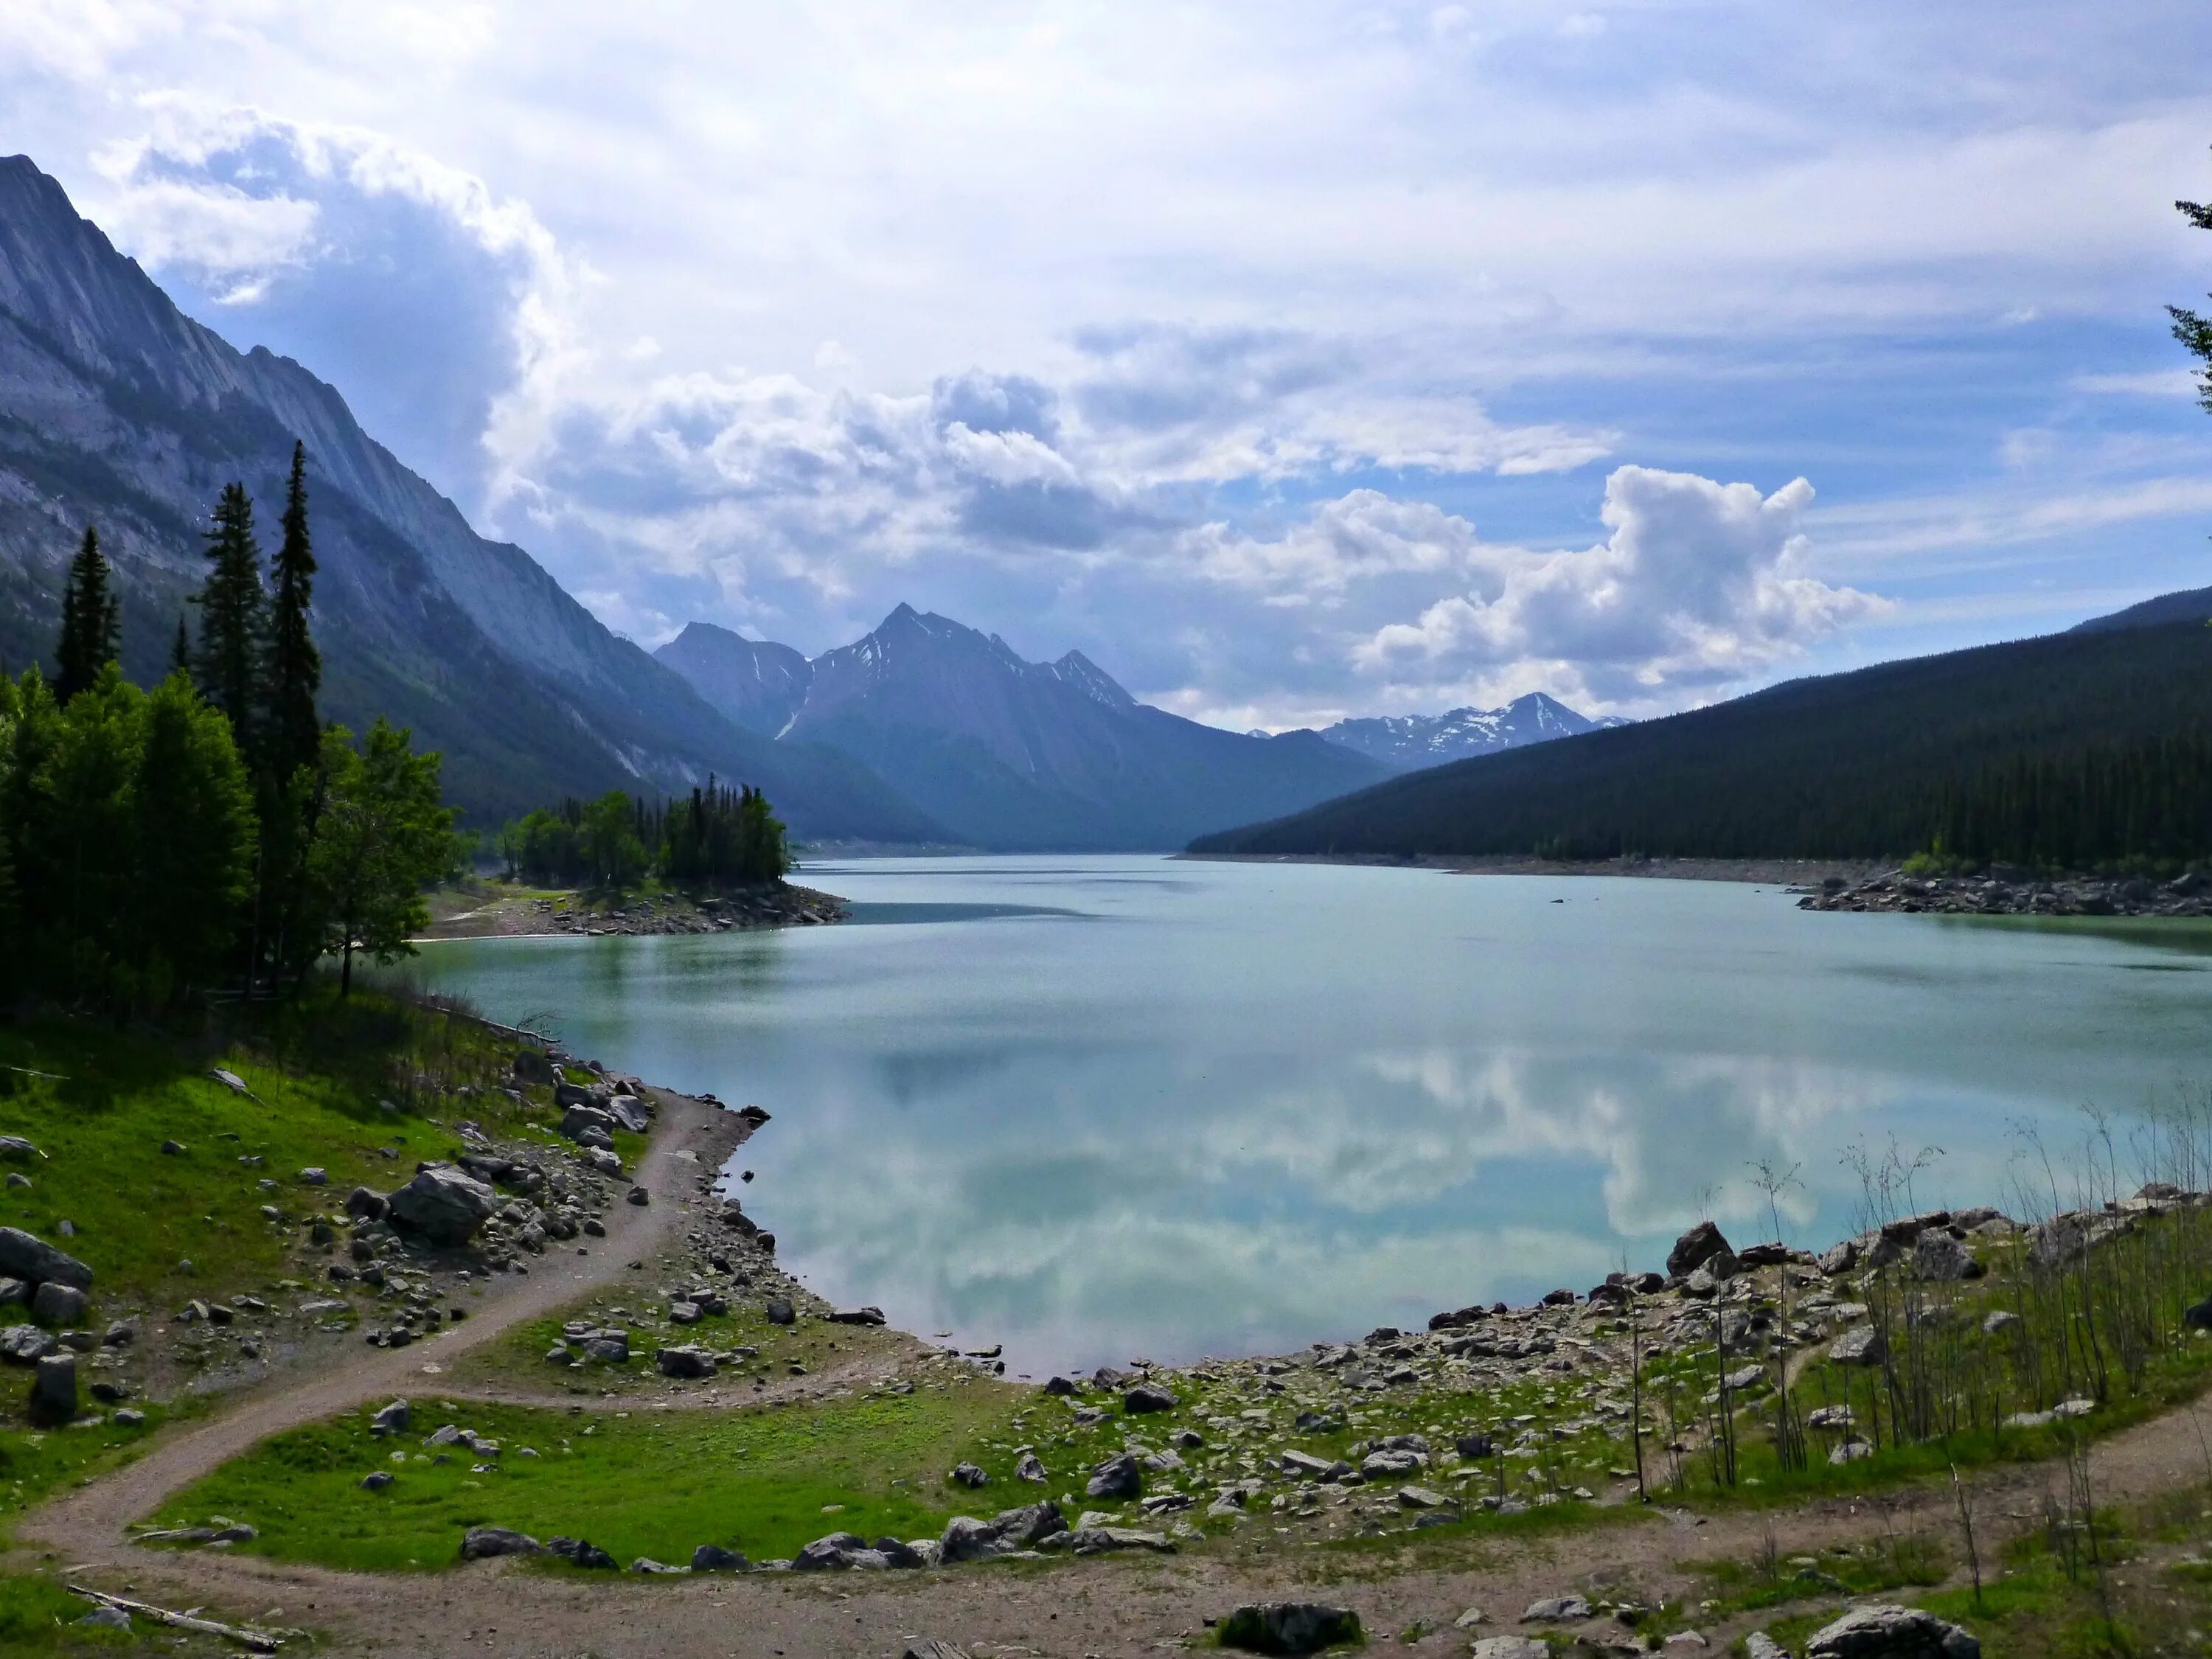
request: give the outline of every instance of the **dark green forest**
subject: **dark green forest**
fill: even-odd
[[[620,890],[650,872],[678,886],[697,888],[768,884],[781,881],[791,867],[786,830],[761,792],[750,787],[731,789],[712,778],[684,799],[653,805],[616,790],[589,802],[569,799],[553,809],[541,809],[505,826],[496,842],[509,876],[544,884]]]
[[[2081,632],[1977,648],[1796,682],[1698,711],[1434,768],[1275,822],[1200,839],[1193,851],[1257,854],[1468,855],[1899,858],[1934,850],[1969,859],[2088,868],[2142,861],[2176,864],[2212,856],[2212,629],[2187,622],[2106,632]]]

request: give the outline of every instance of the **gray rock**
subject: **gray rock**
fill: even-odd
[[[320,1166],[310,1166],[299,1170],[297,1179],[301,1184],[315,1187],[326,1186],[328,1180],[327,1171]]]
[[[938,1559],[946,1565],[987,1559],[1030,1547],[1068,1529],[1057,1504],[1047,1499],[1037,1504],[1006,1510],[988,1521],[965,1516],[952,1517],[938,1544]]]
[[[619,1571],[619,1564],[609,1552],[584,1540],[556,1536],[545,1546],[547,1552],[561,1558],[577,1568],[595,1571]]]
[[[1943,1230],[1930,1230],[1919,1235],[1913,1249],[1911,1269],[1914,1278],[1927,1281],[1955,1282],[1980,1277],[1985,1270],[1962,1243]]]
[[[694,1572],[722,1571],[740,1571],[747,1570],[750,1564],[742,1553],[716,1545],[708,1544],[698,1547],[694,1552],[690,1564]]]
[[[133,1630],[130,1614],[122,1608],[111,1605],[100,1605],[75,1622],[80,1626],[116,1631],[127,1633]]]
[[[1744,1639],[1747,1659],[1790,1659],[1789,1653],[1765,1631],[1750,1632]]]
[[[1145,1382],[1125,1391],[1123,1401],[1125,1413],[1131,1414],[1145,1414],[1173,1410],[1178,1402],[1176,1395],[1164,1386]]]
[[[33,1283],[56,1282],[81,1290],[89,1290],[94,1275],[88,1266],[31,1234],[12,1227],[0,1226],[0,1273]]]
[[[1888,1604],[1856,1608],[1815,1632],[1807,1643],[1806,1659],[1979,1659],[1981,1650],[1978,1639],[1966,1632],[1923,1610]]]
[[[1107,1459],[1096,1466],[1085,1488],[1088,1497],[1117,1499],[1134,1498],[1141,1495],[1142,1478],[1138,1459],[1133,1455],[1126,1452]]]
[[[1360,1464],[1360,1473],[1370,1481],[1413,1473],[1425,1467],[1428,1460],[1422,1453],[1407,1449],[1388,1449],[1370,1453]]]
[[[811,1571],[847,1569],[858,1564],[855,1558],[870,1548],[866,1540],[849,1532],[836,1532],[817,1540],[803,1547],[793,1559],[793,1571]]]
[[[89,1300],[82,1290],[55,1281],[47,1281],[39,1285],[30,1304],[33,1317],[46,1324],[55,1326],[74,1326],[82,1321]]]
[[[1593,1612],[1588,1601],[1578,1595],[1539,1600],[1530,1604],[1522,1615],[1522,1622],[1569,1622],[1588,1619]]]
[[[76,1356],[70,1352],[49,1353],[39,1359],[30,1398],[30,1407],[33,1419],[47,1423],[66,1422],[76,1416],[78,1407],[78,1384]]]
[[[2191,1329],[2204,1330],[2212,1329],[2212,1297],[2191,1306],[2184,1313],[2185,1324]]]
[[[609,1102],[606,1108],[608,1115],[625,1130],[633,1133],[643,1133],[650,1127],[650,1119],[641,1102],[630,1096],[617,1096]]]
[[[410,1416],[410,1402],[404,1398],[394,1400],[378,1410],[371,1418],[370,1427],[372,1433],[380,1435],[404,1431],[409,1426]]]
[[[1085,1555],[1136,1549],[1161,1553],[1175,1553],[1175,1545],[1162,1533],[1133,1528],[1096,1525],[1076,1529],[1072,1534],[1071,1547],[1074,1553]]]
[[[1016,1478],[1024,1481],[1037,1484],[1045,1483],[1048,1478],[1046,1469],[1036,1455],[1032,1452],[1024,1454],[1018,1462],[1015,1471]]]
[[[1666,1261],[1668,1274],[1682,1278],[1717,1257],[1733,1257],[1727,1241],[1716,1223],[1705,1219],[1679,1237]]]
[[[880,1327],[886,1323],[885,1316],[880,1309],[871,1305],[855,1308],[835,1310],[827,1316],[830,1322],[851,1326]]]
[[[1862,1325],[1845,1330],[1832,1340],[1829,1347],[1829,1358],[1833,1363],[1872,1367],[1883,1364],[1887,1357],[1886,1340],[1879,1328],[1870,1325]]]
[[[660,1373],[672,1378],[695,1380],[710,1377],[716,1374],[717,1362],[714,1356],[706,1349],[694,1345],[665,1346],[657,1350],[656,1359]]]
[[[1550,1659],[1551,1649],[1541,1641],[1524,1636],[1509,1635],[1479,1639],[1472,1646],[1472,1659]]]
[[[384,1196],[364,1186],[357,1186],[348,1194],[344,1206],[348,1213],[364,1219],[373,1221],[384,1219],[389,1207],[388,1201]]]
[[[1266,1655],[1303,1656],[1337,1644],[1360,1642],[1363,1633],[1358,1614],[1348,1608],[1314,1603],[1278,1602],[1238,1606],[1218,1627],[1220,1645]]]
[[[650,1202],[650,1194],[648,1189],[641,1185],[632,1185],[625,1195],[626,1202],[634,1206],[647,1206]]]
[[[440,1245],[465,1244],[499,1206],[492,1187],[453,1167],[434,1166],[422,1170],[390,1196],[389,1206],[393,1220]]]
[[[765,1316],[770,1323],[781,1326],[789,1326],[795,1323],[795,1311],[792,1304],[787,1298],[779,1296],[768,1298],[765,1306]]]
[[[17,1278],[0,1276],[0,1306],[27,1305],[35,1289],[31,1283]]]
[[[667,1565],[647,1557],[639,1557],[632,1562],[630,1570],[633,1573],[648,1576],[687,1576],[691,1571],[690,1567]]]
[[[586,1152],[586,1160],[598,1173],[612,1177],[620,1177],[623,1173],[623,1165],[618,1155],[606,1147],[588,1147]]]
[[[373,1471],[364,1477],[358,1485],[362,1489],[374,1492],[385,1490],[394,1484],[395,1477],[390,1471]]]
[[[978,1488],[988,1483],[989,1476],[980,1467],[971,1462],[963,1462],[952,1470],[950,1477],[955,1483],[969,1488]]]
[[[0,1135],[0,1158],[13,1161],[26,1161],[39,1155],[35,1146],[27,1139],[15,1135]]]
[[[143,1412],[135,1408],[125,1407],[117,1410],[112,1413],[112,1421],[118,1425],[126,1426],[141,1426],[146,1420]]]
[[[1986,1335],[1996,1335],[2021,1325],[2020,1316],[2006,1309],[1991,1311],[1982,1322],[1982,1329]],[[2191,1308],[2184,1318],[2195,1328],[2212,1328],[2212,1303],[2201,1304],[2206,1310],[2206,1322],[2200,1328],[2190,1316],[2198,1310]]]
[[[34,1325],[19,1324],[0,1330],[0,1358],[17,1364],[32,1364],[56,1350],[60,1345],[52,1334]]]

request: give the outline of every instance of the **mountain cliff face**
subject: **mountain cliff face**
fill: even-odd
[[[741,727],[774,738],[787,727],[806,696],[813,665],[799,651],[775,642],[751,641],[711,623],[694,622],[653,654],[684,678],[718,711]]]
[[[258,348],[243,354],[186,316],[26,157],[0,158],[0,665],[15,671],[51,653],[65,562],[86,522],[96,523],[115,567],[123,608],[125,672],[143,681],[162,672],[177,619],[202,577],[200,530],[222,483],[241,479],[272,523],[293,440],[306,443],[318,559],[315,621],[326,665],[325,714],[357,727],[384,712],[446,755],[448,792],[479,824],[568,793],[684,790],[711,772],[762,786],[802,833],[895,841],[930,840],[942,832],[849,757],[800,745],[770,745],[717,713],[684,678],[602,626],[520,548],[477,537],[456,507],[360,429],[337,392],[297,363]]]
[[[1249,737],[1189,721],[1142,704],[1079,652],[1045,665],[1024,661],[1000,639],[902,605],[866,638],[814,659],[781,741],[813,741],[861,760],[964,842],[993,848],[1114,850],[1178,847],[1198,833],[1316,802],[1384,776],[1381,765],[1302,732],[1274,738]],[[761,696],[761,674],[789,664],[777,651],[695,624],[659,653],[733,717],[740,706],[770,719],[792,678],[777,679],[775,697]]]
[[[1320,732],[1324,739],[1368,756],[1396,770],[1410,770],[1626,724],[1615,716],[1593,720],[1545,694],[1533,692],[1497,709],[1462,708],[1436,716],[1392,716],[1346,720]]]

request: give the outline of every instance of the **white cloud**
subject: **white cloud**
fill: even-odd
[[[2199,372],[2181,367],[2165,370],[2122,374],[2100,374],[2076,375],[2069,383],[2073,389],[2094,393],[2160,398],[2197,397],[2203,389]]]
[[[1800,525],[1814,492],[1802,477],[1763,497],[1754,487],[1630,465],[1608,477],[1602,519],[1611,535],[1585,550],[1550,553],[1483,547],[1477,556],[1477,584],[1430,605],[1414,622],[1385,625],[1355,648],[1355,661],[1377,673],[1411,669],[1450,678],[1474,669],[1556,664],[1607,703],[1680,693],[1744,679],[1802,648],[1811,639],[1884,610],[1885,600],[1803,574],[1808,546]]]

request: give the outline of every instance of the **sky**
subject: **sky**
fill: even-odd
[[[27,152],[191,313],[242,348],[265,343],[332,381],[370,432],[455,500],[482,532],[521,544],[610,626],[650,647],[701,618],[817,653],[859,636],[902,600],[996,633],[1033,659],[1079,648],[1145,699],[1227,726],[1285,727],[1551,693],[1589,713],[1662,714],[1805,673],[2051,630],[2162,591],[2212,584],[2212,428],[2163,311],[2212,289],[2212,245],[2172,204],[2212,196],[2212,10],[2192,0],[1976,0],[1820,8],[1705,0],[1030,3],[375,3],[313,7],[259,0],[0,0],[0,152]]]

